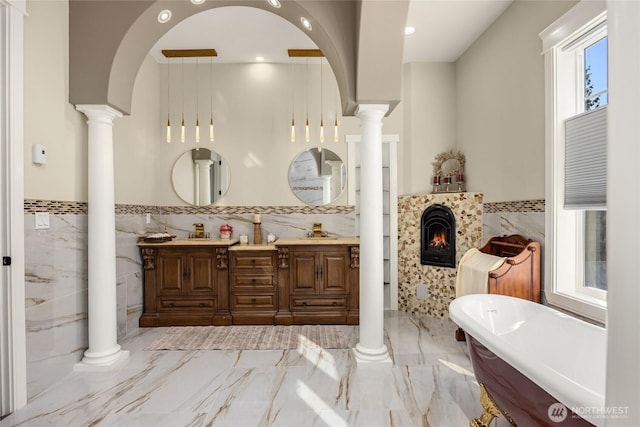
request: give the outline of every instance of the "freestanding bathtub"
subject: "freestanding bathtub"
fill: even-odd
[[[481,387],[481,402],[485,411],[480,418],[471,421],[470,426],[484,426],[501,413],[511,424],[521,426],[602,426],[604,422],[603,416],[605,388],[606,335],[605,329],[562,313],[549,307],[526,300],[503,295],[489,294],[473,294],[457,298],[449,305],[449,313],[452,320],[465,331],[469,351],[475,375]]]

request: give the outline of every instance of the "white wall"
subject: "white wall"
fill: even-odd
[[[438,154],[456,147],[456,112],[455,63],[411,63],[405,65],[403,71],[403,121],[404,141],[401,140],[399,151],[400,164],[399,189],[400,194],[423,193],[432,191],[431,183],[434,157]]]
[[[515,1],[473,45],[457,61],[457,129],[458,147],[466,156],[467,190],[485,193],[484,202],[544,199],[545,162],[544,157],[544,75],[541,42],[537,34],[574,5],[574,1]]]
[[[84,201],[87,197],[86,160],[86,132],[85,117],[67,102],[68,94],[68,3],[64,1],[28,1],[28,14],[25,18],[24,39],[24,153],[24,172],[25,176],[24,195],[26,199],[35,199]],[[46,165],[36,165],[32,163],[31,149],[33,144],[42,144],[46,146],[47,160]]]
[[[608,164],[607,213],[608,218],[607,233],[607,281],[609,285],[607,322],[608,334],[606,404],[608,408],[621,407],[627,409],[625,418],[608,420],[606,426],[640,426],[640,372],[637,366],[640,359],[640,311],[640,289],[637,278],[640,274],[640,265],[638,261],[638,247],[640,239],[640,224],[637,219],[640,206],[640,130],[640,108],[637,97],[640,90],[639,76],[640,72],[640,34],[637,29],[640,18],[640,3],[608,0],[608,11],[609,57],[610,84]]]
[[[161,94],[158,89],[160,85],[160,65],[150,57],[146,57],[140,69],[134,87],[132,100],[131,115],[114,120],[113,134],[114,142],[115,192],[116,203],[151,205],[156,203],[157,194],[172,191],[172,187],[166,188],[158,178],[164,171],[160,168],[158,160],[159,151],[157,147],[163,144],[163,137],[162,130],[158,123]]]

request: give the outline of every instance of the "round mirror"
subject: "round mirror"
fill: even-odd
[[[172,181],[174,189],[179,197],[187,203],[198,206],[206,206],[214,203],[225,194],[229,186],[229,170],[226,163],[218,153],[205,148],[196,148],[183,153],[175,162],[172,173]]]
[[[318,148],[312,148],[301,153],[294,159],[289,170],[289,184],[294,194],[302,201],[308,204],[319,205],[324,205],[335,201],[345,188],[346,180],[346,167],[341,158],[331,150]]]

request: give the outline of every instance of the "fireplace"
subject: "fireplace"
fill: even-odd
[[[421,219],[421,264],[446,267],[455,268],[455,239],[456,235],[455,226],[455,218],[451,209],[443,205],[436,204],[430,206],[424,210]]]

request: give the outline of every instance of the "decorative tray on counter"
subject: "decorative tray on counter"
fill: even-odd
[[[164,233],[155,233],[153,234],[152,234],[140,237],[139,240],[149,243],[157,243],[170,241],[177,236]]]

